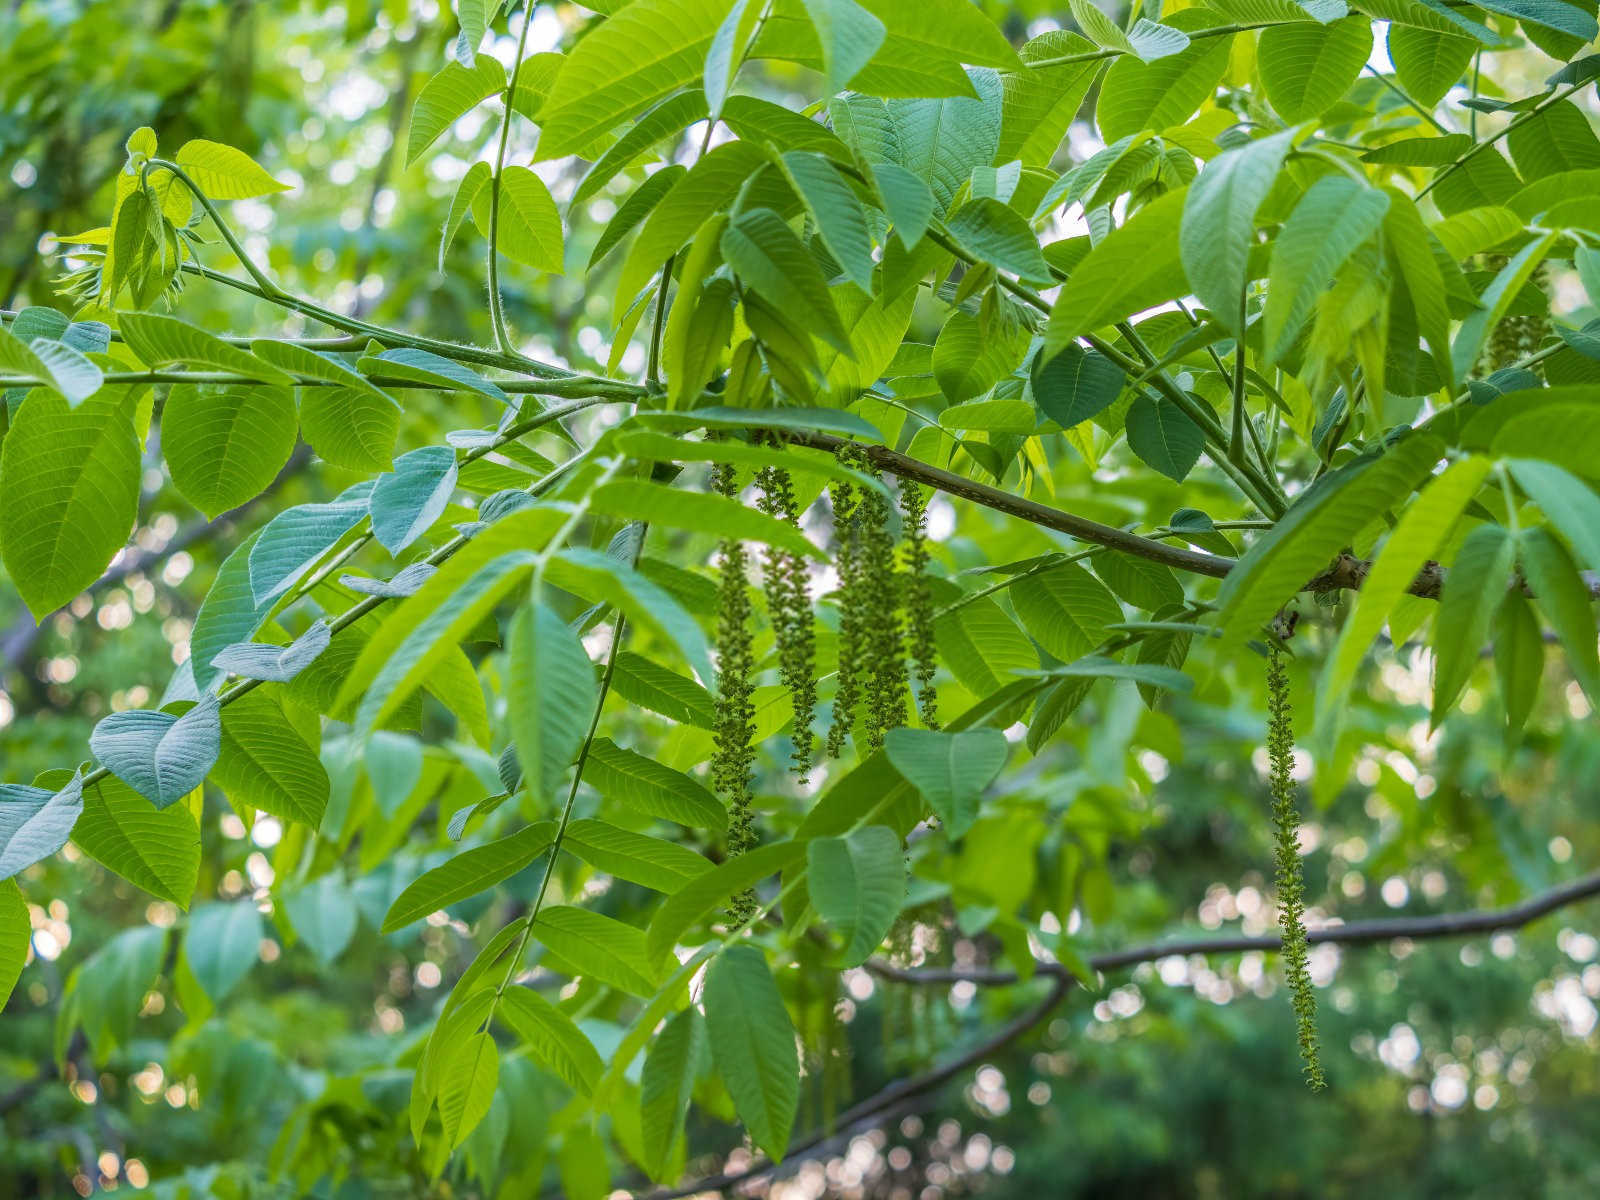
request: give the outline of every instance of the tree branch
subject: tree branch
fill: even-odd
[[[1054,980],[1052,989],[1042,1000],[979,1043],[939,1067],[890,1085],[841,1113],[832,1130],[817,1132],[792,1145],[783,1162],[791,1167],[818,1155],[851,1131],[877,1124],[911,1098],[932,1090],[990,1056],[1047,1019],[1078,980],[1066,967],[1054,962],[1039,962],[1035,974]],[[1386,918],[1328,926],[1307,933],[1312,944],[1368,945],[1401,937],[1419,940],[1458,937],[1517,928],[1564,907],[1600,895],[1600,870],[1502,909],[1470,910],[1427,917]],[[1097,970],[1114,970],[1175,955],[1279,950],[1278,935],[1241,935],[1163,941],[1090,956],[1087,961]],[[919,985],[946,985],[959,982],[1000,986],[1021,982],[1016,972],[973,968],[900,968],[871,959],[864,968],[884,980]],[[778,1165],[761,1158],[746,1169],[698,1180],[686,1186],[649,1193],[647,1200],[675,1200],[708,1192],[720,1192],[769,1175]]]

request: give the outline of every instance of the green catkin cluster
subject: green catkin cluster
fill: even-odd
[[[838,577],[839,611],[838,644],[838,664],[831,722],[825,744],[826,755],[835,759],[841,755],[854,723],[854,712],[860,697],[860,668],[864,658],[866,619],[862,578],[863,558],[857,511],[860,501],[858,491],[849,481],[836,480],[829,486],[836,544],[835,564]]]
[[[769,545],[764,556],[764,582],[769,618],[775,634],[781,680],[790,693],[793,706],[793,766],[801,784],[808,781],[813,752],[812,722],[818,690],[814,672],[814,637],[812,612],[805,562],[797,553]],[[762,469],[755,477],[761,490],[759,504],[763,512],[798,528],[798,511],[790,474],[785,468],[771,467]]]
[[[870,752],[881,748],[887,731],[906,724],[909,694],[902,616],[899,610],[899,584],[896,577],[896,546],[890,506],[881,491],[874,489],[864,491],[859,510],[862,530],[863,585],[865,590],[866,735]]]
[[[1286,980],[1291,993],[1306,1080],[1313,1091],[1325,1088],[1316,1031],[1316,1004],[1308,968],[1308,946],[1304,922],[1304,884],[1299,852],[1299,816],[1292,773],[1294,740],[1290,712],[1288,680],[1280,648],[1274,645],[1269,654],[1268,681],[1269,720],[1268,747],[1275,845],[1276,884]]]
[[[900,501],[905,537],[907,635],[913,664],[918,711],[923,727],[932,730],[940,729],[937,713],[937,693],[933,686],[936,662],[932,599],[928,579],[927,519],[925,501],[920,486],[910,479],[902,478],[900,482]]]
[[[1521,361],[1539,350],[1552,331],[1547,313],[1534,315],[1508,316],[1496,324],[1488,337],[1479,365],[1482,374],[1487,375]],[[1497,274],[1510,260],[1504,255],[1485,256],[1485,266]],[[1546,288],[1547,274],[1546,266],[1542,262],[1533,275],[1532,282],[1542,291]]]
[[[750,625],[751,610],[746,583],[747,557],[743,542],[731,537],[719,543],[720,582],[717,633],[718,669],[715,738],[712,772],[715,789],[731,812],[726,847],[731,858],[755,846],[752,787],[754,753],[753,658]],[[720,463],[712,468],[712,490],[730,498],[738,494],[733,467]],[[742,923],[755,913],[755,895],[748,890],[735,896],[729,904],[729,919]]]

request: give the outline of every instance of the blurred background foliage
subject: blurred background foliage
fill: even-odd
[[[770,1190],[786,1196],[1589,1196],[1600,1194],[1599,909],[1569,908],[1515,936],[1314,952],[1329,1092],[1303,1089],[1288,1001],[1263,955],[1160,960],[1072,996],[1042,1033],[997,1054],[877,1134],[857,1138]],[[173,1197],[480,1195],[465,1175],[430,1184],[404,1128],[404,1050],[472,952],[464,933],[485,901],[459,905],[454,923],[375,936],[388,899],[427,862],[422,849],[396,857],[351,886],[367,929],[329,964],[270,925],[258,963],[221,1014],[125,994],[150,943],[141,930],[172,925],[178,913],[70,852],[28,875],[36,953],[0,1024],[0,1195],[43,1198],[146,1186]],[[437,231],[455,181],[492,131],[458,126],[452,150],[402,171],[394,140],[456,27],[437,3],[214,0],[23,0],[0,10],[0,296],[7,308],[54,303],[54,236],[101,224],[129,130],[148,123],[167,147],[197,136],[239,145],[296,188],[279,200],[234,206],[251,242],[288,288],[382,322],[458,339],[486,339],[478,249],[460,238],[442,273],[432,267]],[[1086,948],[1125,946],[1184,929],[1268,932],[1272,921],[1261,661],[1213,664],[1193,694],[1146,711],[1130,683],[1098,690],[1076,720],[1016,774],[1004,826],[975,832],[1009,846],[1002,879],[973,852],[963,926],[981,931],[996,910],[1079,935]],[[1507,760],[1494,701],[1474,692],[1435,737],[1426,726],[1427,661],[1410,648],[1381,658],[1353,694],[1340,761],[1310,778],[1306,862],[1312,916],[1424,913],[1506,902],[1600,863],[1600,738],[1576,685],[1550,671],[1526,741]],[[36,630],[11,589],[0,589],[0,760],[12,780],[79,761],[98,717],[158,697],[184,649],[194,606],[226,552],[275,505],[333,494],[348,481],[329,468],[285,479],[275,499],[229,524],[207,526],[151,471],[137,540],[154,565],[111,579]],[[811,1115],[819,1118],[1018,1012],[1046,986],[915,988],[855,973],[840,1007],[816,1003],[813,1029],[835,1026],[831,1058],[811,1064]],[[507,1064],[507,1095],[467,1146],[474,1175],[520,1180],[515,1196],[566,1186],[545,1161],[561,1096]],[[607,352],[603,286],[587,297],[576,278],[533,280],[505,279],[509,316],[538,354],[601,370]],[[199,896],[237,897],[273,883],[275,823],[246,828],[214,797],[206,815]],[[1039,534],[939,500],[933,515],[944,572],[1040,553]],[[1081,464],[1063,464],[1055,486],[1078,512],[1118,522],[1172,511],[1175,489],[1158,479],[1108,495]],[[191,284],[175,311],[220,332],[300,333],[245,295]],[[489,418],[462,410],[408,406],[402,449]],[[95,1037],[72,1036],[55,1067],[56,1014],[67,978],[82,966],[78,1003]],[[534,44],[551,44],[588,14],[563,4],[538,9]],[[690,1131],[708,1166],[744,1153],[725,1124]],[[1549,61],[1530,49],[1494,55],[1497,79],[1546,74]],[[1047,27],[1045,4],[991,4],[1023,33]],[[612,210],[604,197],[572,234],[580,262]],[[1328,621],[1308,620],[1294,648],[1313,663],[1329,641]],[[942,949],[957,962],[984,962],[993,942],[980,932]],[[525,873],[496,903],[524,904],[536,882]],[[1308,672],[1296,665],[1294,691],[1309,704]],[[781,101],[786,80],[769,72],[762,86]]]

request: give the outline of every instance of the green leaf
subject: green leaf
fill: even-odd
[[[1145,463],[1169,478],[1181,483],[1196,464],[1204,447],[1204,431],[1175,404],[1141,391],[1135,398],[1126,416],[1126,430],[1129,446]]]
[[[1489,11],[1509,15],[1526,24],[1540,26],[1573,36],[1585,44],[1600,36],[1600,29],[1594,14],[1562,0],[1482,0],[1479,6]]]
[[[304,437],[322,458],[336,466],[363,471],[384,471],[391,467],[401,414],[398,404],[368,385],[370,390],[332,387],[302,389],[300,393],[300,421]]]
[[[1250,250],[1255,240],[1254,217],[1277,178],[1282,162],[1298,131],[1286,130],[1222,153],[1206,165],[1189,189],[1184,200],[1179,245],[1183,267],[1194,293],[1224,327],[1237,334]],[[1307,26],[1318,37],[1321,32],[1314,26]]]
[[[762,952],[752,945],[735,945],[726,950],[708,969],[704,995],[707,1025],[716,1069],[727,1087],[735,1109],[755,1144],[775,1162],[781,1161],[788,1145],[799,1099],[799,1060],[794,1029]]]
[[[572,1019],[537,992],[521,986],[512,986],[502,996],[499,1014],[537,1061],[583,1097],[591,1095],[603,1072],[604,1065],[592,1042],[580,1030]]]
[[[1600,143],[1583,111],[1575,104],[1569,101],[1544,108],[1538,115],[1510,130],[1506,140],[1519,174],[1530,182],[1560,173],[1600,167]]]
[[[225,672],[211,665],[214,656],[228,646],[248,641],[261,626],[272,606],[271,599],[260,603],[254,599],[249,580],[249,557],[259,537],[259,531],[244,539],[225,559],[200,607],[190,636],[190,661],[197,689],[208,690]]]
[[[122,549],[137,516],[140,484],[139,445],[130,415],[131,405],[123,388],[93,397],[73,412],[65,399],[45,391],[32,391],[14,417],[0,450],[0,547],[8,577],[37,620],[59,608],[99,578],[114,555]]]
[[[1065,662],[1078,658],[1095,648],[1107,635],[1107,626],[1123,620],[1122,610],[1107,588],[1079,565],[1064,563],[1043,573],[1020,579],[1009,589],[1013,604],[1025,628],[1052,655]]]
[[[1600,570],[1600,498],[1582,481],[1555,464],[1533,459],[1511,459],[1507,464],[1515,481],[1539,506],[1572,548],[1580,564],[1591,569]]]
[[[695,1009],[687,1008],[673,1015],[649,1044],[641,1075],[641,1127],[646,1170],[658,1180],[664,1173],[675,1143],[683,1136],[686,1115],[703,1059],[709,1051],[704,1023]]]
[[[668,591],[612,555],[583,547],[569,547],[558,552],[546,565],[545,578],[555,586],[596,603],[606,603],[624,612],[636,625],[675,645],[693,670],[704,680],[716,677],[706,640],[697,622]]]
[[[58,791],[18,784],[0,784],[0,880],[10,879],[27,867],[58,852],[65,844],[84,806],[81,776],[76,775]]]
[[[123,312],[118,314],[118,324],[127,346],[141,361],[153,368],[181,366],[234,373],[259,382],[288,386],[294,382],[292,376],[186,322],[148,312]]]
[[[289,189],[291,185],[277,181],[248,155],[234,147],[202,139],[187,141],[179,150],[174,160],[206,195],[214,199],[238,199],[251,198]]]
[[[717,28],[706,56],[704,72],[704,89],[709,115],[714,121],[719,118],[737,74],[750,47],[751,38],[758,29],[764,14],[763,6],[751,0],[734,0],[731,7]]]
[[[623,201],[597,241],[589,259],[589,266],[591,270],[650,214],[665,194],[687,174],[687,168],[679,164],[671,164],[649,176]]]
[[[391,904],[384,918],[380,933],[391,933],[444,908],[485,891],[526,868],[548,849],[555,835],[554,821],[540,821],[506,837],[466,850],[422,875],[407,886]]]
[[[730,222],[721,239],[722,254],[742,283],[793,318],[800,328],[814,334],[847,356],[852,352],[849,338],[842,325],[817,262],[781,216],[770,209],[760,208],[744,212]]]
[[[251,351],[260,360],[294,375],[325,381],[339,387],[359,390],[381,399],[398,408],[398,403],[333,355],[288,342],[259,339],[251,342]]]
[[[1147,63],[1179,53],[1188,48],[1191,40],[1185,32],[1170,25],[1160,24],[1140,17],[1126,35],[1131,51],[1142,61]]]
[[[878,51],[885,39],[885,23],[853,0],[802,0],[817,35],[823,63],[825,87],[830,94],[843,90]]]
[[[404,347],[385,351],[375,355],[365,355],[357,361],[356,368],[366,375],[398,381],[398,386],[404,386],[407,381],[434,387],[473,391],[506,404],[512,403],[506,393],[496,384],[458,362],[424,350]]]
[[[316,561],[368,515],[371,484],[364,482],[351,487],[332,502],[303,504],[283,510],[262,529],[249,553],[249,578],[251,593],[257,604],[269,601],[291,588]]]
[[[1316,708],[1317,735],[1323,748],[1332,748],[1341,710],[1360,663],[1373,645],[1383,624],[1425,564],[1436,556],[1489,472],[1492,461],[1479,455],[1458,461],[1424,487],[1417,499],[1407,506],[1362,583],[1353,611],[1340,633],[1318,685]],[[1447,615],[1441,609],[1440,622]]]
[[[1131,681],[1150,687],[1179,692],[1190,692],[1194,682],[1178,670],[1145,662],[1125,663],[1100,656],[1090,655],[1048,670],[1048,675],[1076,679],[1091,679],[1107,678]]]
[[[277,701],[258,689],[238,697],[223,710],[220,753],[211,778],[232,799],[286,820],[299,821],[314,831],[319,827],[328,800],[330,787],[328,776],[314,751],[287,720]]]
[[[715,726],[714,704],[710,693],[695,681],[670,670],[641,655],[626,651],[618,653],[613,674],[612,688],[622,699],[677,722],[709,730]]]
[[[808,893],[819,915],[841,935],[846,946],[838,965],[852,967],[864,962],[887,936],[904,903],[906,870],[901,839],[893,830],[879,824],[858,829],[844,837],[817,838],[808,843]]]
[[[15,880],[10,879],[0,882],[0,1009],[8,1001],[27,961],[31,942],[31,925],[27,905]]]
[[[1186,190],[1181,189],[1162,194],[1099,242],[1077,266],[1059,292],[1045,330],[1043,353],[1052,358],[1079,336],[1187,293],[1191,289],[1180,260],[1179,217],[1185,210]]]
[[[1514,736],[1522,731],[1538,698],[1546,650],[1543,637],[1532,607],[1517,589],[1504,592],[1495,623],[1493,643],[1493,657],[1506,715],[1508,733]]]
[[[499,61],[488,55],[476,55],[470,67],[455,61],[449,62],[424,85],[413,106],[406,148],[406,166],[410,167],[456,120],[487,98],[506,89],[506,71]]]
[[[1445,449],[1441,441],[1429,432],[1413,432],[1390,446],[1385,454],[1363,457],[1324,476],[1302,494],[1272,529],[1257,539],[1224,579],[1218,594],[1224,649],[1240,646],[1259,631],[1286,601],[1322,570],[1372,520],[1407,497],[1428,476]]]
[[[1597,636],[1596,621],[1587,586],[1565,548],[1545,529],[1537,527],[1523,530],[1520,534],[1518,560],[1523,574],[1533,590],[1537,605],[1557,635],[1566,651],[1570,670],[1592,702],[1600,702],[1600,663],[1597,659]]]
[[[640,414],[635,420],[655,426],[720,429],[766,429],[832,433],[838,436],[878,443],[884,440],[879,430],[856,413],[825,408],[787,407],[780,409],[747,410],[712,406],[681,413],[652,412]]]
[[[1436,728],[1451,709],[1472,674],[1493,619],[1510,584],[1516,557],[1516,538],[1502,526],[1484,525],[1467,534],[1445,578],[1433,627],[1434,672],[1431,723]]]
[[[727,825],[727,811],[714,795],[692,778],[652,759],[617,746],[608,738],[596,738],[591,745],[585,769],[585,779],[601,794],[641,814],[693,827],[723,831]]]
[[[240,677],[271,682],[288,682],[313,662],[328,648],[332,637],[330,626],[319,617],[306,631],[287,646],[249,642],[236,643],[225,647],[212,657],[212,665],[216,670]]]
[[[646,953],[652,963],[663,963],[682,937],[730,898],[796,862],[805,854],[804,841],[784,841],[762,845],[727,860],[690,881],[668,898],[656,912],[646,932]]]
[[[638,833],[602,821],[584,818],[570,822],[563,846],[591,866],[613,876],[665,893],[672,893],[690,880],[711,869],[712,863],[689,848],[661,838]]]
[[[1464,378],[1469,374],[1491,332],[1508,310],[1514,300],[1562,235],[1557,231],[1550,231],[1532,240],[1515,254],[1480,297],[1480,307],[1461,322],[1452,349],[1452,358],[1457,378]]]
[[[451,50],[458,60],[464,63],[475,56],[475,52],[481,44],[491,22],[500,9],[501,0],[457,0],[457,10],[460,27],[459,35]]]
[[[542,910],[532,924],[533,937],[573,973],[608,985],[644,999],[654,994],[657,983],[656,972],[647,960],[644,933],[633,926],[590,910],[574,906],[552,906]]]
[[[1474,144],[1468,134],[1447,134],[1449,135],[1408,138],[1386,144],[1362,154],[1362,161],[1392,165],[1442,166],[1453,161]]]
[[[1479,47],[1472,38],[1395,23],[1391,23],[1386,44],[1401,87],[1421,103],[1430,107],[1437,105],[1464,73]]]
[[[1257,48],[1257,61],[1268,100],[1284,120],[1292,124],[1316,117],[1337,103],[1357,80],[1373,49],[1373,27],[1370,17],[1357,15],[1323,26],[1300,24],[1281,25],[1263,30]]]
[[[591,511],[625,519],[650,521],[669,527],[766,543],[814,559],[821,559],[825,555],[796,528],[727,497],[703,492],[692,492],[645,480],[613,480],[598,487],[590,496]]]
[[[250,384],[219,385],[177,384],[170,389],[163,412],[161,446],[176,488],[209,518],[234,508],[264,492],[287,462],[297,439],[298,419],[292,394],[288,389]]]
[[[821,154],[791,151],[780,158],[786,176],[809,212],[828,251],[843,267],[847,277],[865,291],[871,293],[873,272],[872,243],[863,206],[835,167]],[[827,0],[828,3],[847,4],[861,12],[853,0]]]
[[[1325,176],[1309,188],[1287,220],[1273,247],[1267,295],[1262,318],[1264,361],[1270,366],[1288,353],[1314,306],[1339,269],[1362,244],[1377,233],[1389,208],[1389,196],[1341,174]]]
[[[1088,91],[1105,64],[1099,61],[1083,61],[1047,67],[1033,67],[1005,73],[1001,141],[994,159],[1000,162],[1019,160],[1026,166],[1047,167],[1064,138]],[[1054,29],[1028,41],[1019,52],[1024,64],[1081,54],[1093,50],[1092,43],[1074,33]]]
[[[564,246],[561,219],[553,198],[543,180],[529,168],[508,165],[500,175],[498,245],[499,252],[513,261],[537,270],[557,274],[564,273]],[[493,185],[479,191],[472,204],[473,220],[487,237]]]
[[[998,729],[982,728],[953,732],[899,728],[888,731],[883,745],[889,762],[939,816],[950,838],[959,838],[969,830],[978,817],[982,794],[998,775],[1009,754],[1009,744]]]
[[[99,722],[90,735],[90,748],[99,762],[158,809],[165,809],[201,785],[219,753],[220,725],[217,698],[208,695],[181,716],[153,710],[134,710],[110,714]]]
[[[448,447],[426,447],[401,456],[394,463],[393,471],[376,477],[370,499],[373,535],[393,555],[397,555],[428,530],[444,511],[454,490],[457,478],[455,452]]]
[[[875,184],[885,212],[902,244],[908,248],[919,242],[926,231],[934,211],[934,196],[927,183],[916,174],[893,162],[874,162],[871,166]]]
[[[571,206],[575,208],[585,203],[618,174],[654,144],[708,116],[705,93],[696,87],[671,95],[648,110],[601,155],[582,179],[573,195]]]
[[[498,1083],[499,1067],[498,1050],[491,1035],[485,1032],[475,1032],[451,1049],[450,1057],[440,1068],[438,1099],[444,1144],[453,1152],[487,1115],[492,1104]]]
[[[281,898],[285,912],[295,932],[323,965],[334,963],[349,944],[356,931],[358,911],[353,894],[339,872],[327,873],[308,883],[285,892]]]
[[[1058,353],[1048,358],[1042,353],[1034,357],[1031,376],[1031,386],[1035,401],[1044,414],[1066,429],[1097,416],[1112,404],[1120,393],[1126,377],[1121,368],[1097,351],[1085,349],[1075,342],[1070,342]]]
[[[506,689],[511,729],[526,782],[536,805],[555,804],[562,781],[587,732],[595,706],[597,692],[592,665],[576,635],[546,604],[531,602],[520,606],[511,623]]]
[[[727,10],[726,0],[634,0],[582,39],[568,56],[543,107],[543,126],[536,158],[546,160],[585,151],[629,116],[638,113],[674,91],[699,79],[713,38]]]
[[[1232,35],[1197,38],[1180,53],[1148,63],[1129,55],[1114,62],[1101,83],[1096,118],[1103,138],[1108,144],[1123,136],[1145,130],[1159,131],[1183,123],[1213,94],[1228,66],[1233,39]],[[1201,9],[1177,11],[1168,21],[1170,26],[1191,34],[1219,22],[1216,16]]]
[[[994,694],[1017,673],[1036,670],[1039,665],[1038,654],[1032,642],[1010,617],[991,599],[964,601],[958,608],[936,618],[935,632],[938,655],[964,687],[979,697]]]
[[[960,244],[977,258],[1024,281],[1048,284],[1054,280],[1040,248],[1037,237],[1026,219],[1008,205],[994,198],[979,198],[967,201],[948,220],[948,231]]]
[[[1434,362],[1449,391],[1454,392],[1455,385],[1449,338],[1450,320],[1443,275],[1434,256],[1426,228],[1414,200],[1395,189],[1384,189],[1391,202],[1384,218],[1385,242],[1399,268],[1416,314],[1417,328],[1428,345]]]
[[[12,332],[0,327],[0,369],[37,379],[60,395],[72,409],[99,390],[103,383],[103,375],[100,369],[77,349],[63,342],[44,337],[34,337],[27,344],[14,334],[15,325]]]
[[[257,960],[265,929],[254,901],[246,899],[228,903],[209,903],[196,908],[189,917],[183,943],[184,958],[195,979],[212,1002],[218,1004],[239,984]]]
[[[471,211],[475,200],[492,178],[492,168],[488,162],[480,160],[472,164],[458,182],[442,231],[437,259],[438,272],[444,273],[447,253],[457,233]]]

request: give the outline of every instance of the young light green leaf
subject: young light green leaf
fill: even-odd
[[[1341,174],[1324,176],[1308,189],[1281,230],[1273,249],[1267,295],[1262,318],[1264,361],[1270,365],[1288,353],[1315,304],[1318,296],[1325,291],[1337,271],[1361,245],[1379,230],[1389,206],[1388,195]]]
[[[458,362],[424,350],[406,347],[382,351],[376,355],[365,355],[356,362],[357,369],[367,376],[390,380],[392,386],[404,386],[408,382],[439,388],[475,391],[509,405],[512,401],[499,386]]]
[[[721,241],[722,254],[744,285],[794,318],[799,327],[814,334],[847,356],[852,354],[851,342],[841,323],[817,262],[782,217],[771,209],[759,208],[742,213],[728,224]]]
[[[611,686],[622,699],[677,722],[705,729],[713,729],[715,718],[711,694],[697,682],[661,666],[649,658],[624,650],[617,657]],[[725,826],[725,815],[719,828]]]
[[[199,826],[186,805],[176,805],[158,811],[149,801],[115,778],[101,780],[83,789],[83,810],[71,834],[75,845],[101,865],[153,895],[187,909],[197,883],[201,846]]]
[[[242,199],[266,195],[289,189],[291,185],[276,180],[247,154],[231,146],[202,139],[194,139],[185,143],[178,151],[174,160],[208,197],[215,199]]]
[[[1010,751],[1004,735],[998,729],[982,728],[953,732],[900,728],[887,732],[884,747],[889,762],[939,816],[950,838],[960,838],[976,821],[982,793],[998,775]]]
[[[828,159],[820,154],[796,151],[785,154],[780,158],[785,174],[809,212],[826,247],[844,268],[847,277],[865,291],[871,293],[873,269],[872,244],[864,209],[855,194]],[[861,12],[854,0],[826,0],[830,3],[847,4]]]
[[[871,167],[874,181],[885,212],[902,244],[908,249],[920,241],[926,231],[934,210],[934,196],[927,183],[920,177],[904,167],[892,162],[872,162]]]
[[[1515,588],[1504,593],[1494,626],[1493,657],[1505,712],[1508,735],[1513,738],[1520,734],[1538,698],[1546,651],[1544,639],[1531,605]]]
[[[596,603],[607,603],[623,611],[633,623],[674,644],[695,673],[707,680],[715,678],[709,650],[702,628],[671,593],[612,555],[584,547],[565,548],[547,563],[545,577],[554,585]]]
[[[808,843],[808,894],[819,915],[840,934],[846,944],[839,965],[856,967],[876,950],[897,918],[905,896],[905,859],[900,837],[892,830],[879,824],[858,829],[843,837],[817,838]]]
[[[456,234],[471,211],[475,200],[492,178],[492,168],[488,162],[480,160],[472,164],[458,182],[442,231],[437,258],[437,269],[442,273],[445,269],[446,256]]]
[[[1050,654],[1066,663],[1078,658],[1095,648],[1107,635],[1107,627],[1122,620],[1123,612],[1109,590],[1082,567],[1071,563],[1064,563],[1045,572],[1020,579],[1009,589],[1013,604],[1024,626]]]
[[[506,72],[500,62],[490,55],[476,55],[470,67],[455,61],[449,62],[424,85],[413,106],[406,148],[406,166],[410,166],[458,119],[488,97],[504,91],[506,87]]]
[[[1184,122],[1211,96],[1227,71],[1233,38],[1227,35],[1193,39],[1186,50],[1148,63],[1128,54],[1114,62],[1102,81],[1096,111],[1097,124],[1106,143],[1143,130],[1160,131]],[[1218,17],[1202,9],[1176,11],[1164,24],[1192,35],[1219,22]]]
[[[1179,248],[1184,270],[1195,295],[1212,312],[1213,318],[1237,335],[1250,248],[1255,243],[1254,217],[1271,188],[1297,131],[1285,130],[1226,151],[1209,162],[1192,184],[1183,203]]]
[[[1549,231],[1531,240],[1511,258],[1480,297],[1480,307],[1461,322],[1452,349],[1452,360],[1457,378],[1465,378],[1475,364],[1490,333],[1506,313],[1514,300],[1562,235],[1559,231]]]
[[[1025,218],[1008,205],[996,199],[984,197],[971,200],[961,206],[948,220],[949,233],[976,257],[1027,282],[1048,284],[1054,279],[1040,249],[1037,237]]]
[[[1474,455],[1450,466],[1444,473],[1427,484],[1415,500],[1407,506],[1362,583],[1353,611],[1342,629],[1318,685],[1316,708],[1317,735],[1321,745],[1331,749],[1344,700],[1361,662],[1373,644],[1385,620],[1426,563],[1436,556],[1489,472],[1492,460]]]
[[[398,404],[369,384],[363,389],[333,387],[305,388],[300,391],[300,423],[303,436],[322,458],[336,466],[363,471],[385,471],[391,467],[401,414]]]
[[[181,716],[150,710],[133,710],[110,714],[99,722],[90,735],[90,748],[99,762],[158,809],[167,808],[201,785],[219,755],[220,733],[219,707],[215,696],[208,695]]]
[[[28,907],[15,880],[8,879],[0,883],[0,1008],[5,1007],[28,959],[32,933]]]
[[[380,931],[387,935],[435,912],[485,891],[527,867],[548,849],[554,837],[556,827],[552,821],[540,821],[504,838],[466,850],[422,875],[406,887],[390,905]]]
[[[499,179],[499,205],[498,250],[513,261],[538,270],[556,274],[564,273],[564,244],[560,215],[545,182],[529,168],[514,165],[505,167]],[[472,203],[474,222],[488,236],[493,182],[480,190]]]
[[[831,94],[843,90],[868,62],[875,56],[885,40],[886,30],[885,23],[853,0],[803,0],[804,6],[814,28],[820,45],[826,89]]]
[[[706,1018],[715,1065],[752,1140],[775,1162],[781,1161],[787,1148],[799,1100],[799,1061],[794,1028],[761,950],[752,945],[733,945],[709,967],[705,989]]]
[[[647,959],[644,933],[633,926],[584,908],[564,905],[545,907],[533,922],[532,937],[573,973],[620,989],[632,995],[647,998],[654,994],[658,975]]]
[[[371,483],[363,482],[352,487],[331,502],[303,504],[283,510],[262,529],[249,554],[249,579],[252,596],[257,604],[268,601],[288,590],[326,552],[368,515]]]
[[[445,1146],[452,1151],[458,1147],[489,1113],[498,1083],[499,1067],[498,1049],[491,1035],[485,1032],[475,1032],[449,1048],[450,1058],[439,1067],[438,1103]]]
[[[543,128],[536,157],[545,160],[586,151],[625,119],[700,78],[713,38],[727,11],[726,0],[636,0],[614,14],[575,46],[558,74],[543,108]]]

